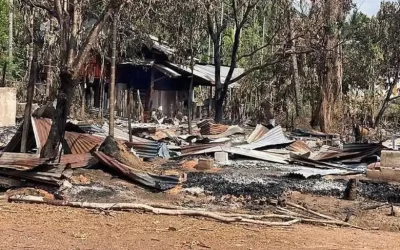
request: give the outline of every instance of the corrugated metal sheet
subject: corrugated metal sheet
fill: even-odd
[[[278,145],[290,144],[290,143],[294,142],[294,140],[290,140],[286,138],[280,125],[270,130],[261,138],[260,139],[249,144],[239,146],[239,148],[250,149],[255,149]]]
[[[191,153],[186,154],[182,154],[182,156],[207,154],[219,152],[224,152],[238,155],[251,158],[277,163],[285,164],[289,163],[283,157],[272,154],[266,152],[236,147],[224,146],[217,146],[211,148]]]
[[[14,153],[16,154],[3,154],[3,157],[0,157],[0,169],[10,169],[22,171],[34,170],[36,167],[43,166],[47,166],[45,165],[51,166],[64,165],[62,166],[70,165],[71,168],[79,168],[86,167],[93,158],[90,154],[68,155],[62,155],[59,163],[57,160],[52,160],[45,158],[38,158],[38,154],[24,154],[20,153],[20,154]]]
[[[246,140],[249,144],[258,140],[264,136],[268,131],[268,127],[267,129],[265,126],[258,124],[255,129]]]
[[[131,148],[137,153],[140,158],[150,158],[150,159],[158,157],[165,158],[167,159],[170,158],[168,146],[164,143],[152,142],[143,143],[139,143],[133,142],[134,143],[126,142],[125,141],[125,145],[130,148]]]
[[[66,153],[76,154],[80,154],[89,153],[93,148],[102,144],[104,140],[105,139],[97,136],[87,134],[83,134],[72,132],[65,132],[65,136],[64,139],[68,147],[68,149],[64,149]]]
[[[222,145],[210,144],[198,144],[194,145],[186,146],[182,147],[181,152],[183,155],[187,155],[191,153],[193,153],[204,150],[216,147],[216,146],[220,146]]]
[[[91,149],[93,149],[96,145],[100,145],[104,140],[104,138],[92,135],[73,132],[68,132],[68,130],[65,134],[64,139],[68,147],[69,148],[65,149],[66,153],[76,154],[80,154],[89,153]],[[52,120],[45,118],[32,118],[32,123],[36,141],[38,148],[40,148],[44,146],[47,140],[51,128]]]
[[[303,154],[310,153],[311,151],[311,150],[305,142],[301,141],[296,141],[287,147],[288,150],[299,153]]]
[[[60,160],[60,164],[65,165],[70,164],[70,167],[73,169],[86,167],[92,162],[94,158],[93,157],[90,153],[82,153],[84,154],[68,155],[62,155]]]
[[[200,133],[203,135],[217,135],[222,133],[226,131],[229,127],[229,126],[221,124],[215,124],[213,121],[209,120],[205,120],[201,122],[196,125],[200,128]]]
[[[244,132],[244,130],[238,126],[231,126],[224,132],[219,134],[213,135],[205,135],[203,136],[209,139],[217,139],[226,138],[235,134],[243,134]]]
[[[114,128],[114,137],[117,139],[128,141],[129,141],[129,134],[117,128]],[[106,132],[100,133],[93,134],[104,138],[108,136],[109,128],[109,124],[105,122],[101,128]],[[133,140],[133,142],[139,143],[143,142],[141,143],[153,142],[150,140],[146,139],[135,136],[132,136]]]
[[[155,68],[164,74],[172,78],[180,77],[182,75],[177,72],[166,66],[161,64],[153,64],[154,69]]]
[[[49,135],[49,134],[51,127],[52,122],[51,119],[45,118],[36,118],[32,117],[31,121],[35,137],[37,148],[42,148],[45,144]]]
[[[180,183],[180,178],[177,176],[161,176],[139,171],[121,163],[109,156],[102,152],[97,151],[93,153],[96,158],[105,165],[119,172],[131,180],[135,182],[150,188],[158,190],[163,191],[173,188]]]
[[[210,82],[210,83],[214,84],[215,80],[215,66],[213,65],[200,65],[198,64],[194,66],[193,73],[196,76]],[[188,74],[192,74],[191,69],[189,66],[173,64],[168,62],[166,66],[170,66],[175,69],[179,69],[187,73]],[[224,83],[230,69],[230,67],[222,66],[221,67],[220,73],[221,83]],[[233,79],[240,75],[244,72],[244,68],[235,68],[233,73],[232,78]],[[235,87],[239,86],[240,85],[236,84]],[[234,86],[230,85],[231,89]]]

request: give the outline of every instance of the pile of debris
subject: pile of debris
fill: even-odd
[[[27,153],[19,153],[22,139],[22,124],[0,154],[0,187],[7,189],[19,187],[38,187],[50,190],[55,190],[71,179],[74,169],[95,167],[115,172],[129,180],[135,183],[153,190],[163,191],[173,188],[185,179],[181,176],[165,176],[154,173],[150,168],[146,168],[145,160],[149,160],[159,157],[169,159],[169,150],[167,144],[133,136],[132,142],[128,141],[129,135],[116,128],[115,133],[115,139],[109,138],[104,129],[109,127],[106,125],[102,128],[92,125],[78,125],[68,122],[63,140],[60,146],[60,156],[53,159],[38,158],[48,138],[52,122],[50,118],[41,118],[32,116],[27,141]]]

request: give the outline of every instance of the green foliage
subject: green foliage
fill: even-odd
[[[351,16],[349,20],[345,25],[344,32],[346,39],[343,47],[344,53],[344,67],[343,90],[347,91],[350,87],[361,89],[371,89],[370,87],[378,83],[379,77],[381,76],[383,68],[384,53],[381,44],[381,39],[378,35],[377,27],[378,27],[377,19],[374,17],[370,18],[362,13],[354,12]]]
[[[8,5],[8,1],[6,0],[0,0],[0,58],[3,58],[6,54],[6,52],[8,44],[8,12],[9,14]]]

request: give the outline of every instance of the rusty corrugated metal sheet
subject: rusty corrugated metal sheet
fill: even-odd
[[[181,151],[182,155],[186,155],[192,153],[193,153],[204,150],[218,146],[222,146],[222,144],[197,144],[195,145],[185,146],[181,148]]]
[[[84,134],[72,132],[65,132],[65,136],[64,139],[66,143],[68,146],[68,151],[66,152],[73,154],[81,154],[88,153],[95,147],[102,144],[104,140],[104,138],[99,137],[87,134]]]
[[[63,165],[65,166],[69,164],[71,168],[79,168],[86,167],[93,158],[90,154],[66,155],[61,156],[60,162],[51,160],[46,158],[38,158],[36,154],[24,154],[15,154],[9,155],[3,154],[3,157],[0,157],[0,169],[9,169],[23,171],[33,170],[37,167],[47,165],[52,166],[59,165]]]
[[[93,156],[89,153],[83,153],[85,154],[66,155],[62,155],[60,160],[60,164],[65,165],[70,164],[70,167],[73,169],[79,168],[83,168],[89,165],[91,161],[93,161],[94,160]]]
[[[89,153],[91,149],[93,149],[96,145],[100,145],[104,140],[104,138],[88,134],[83,134],[74,132],[70,132],[66,131],[65,134],[64,139],[69,149],[66,149],[67,153],[76,154],[82,154]],[[44,146],[48,138],[52,123],[51,119],[43,118],[32,118],[32,123],[36,141],[38,148],[40,148]]]
[[[203,135],[217,135],[223,133],[228,130],[229,126],[221,124],[215,124],[213,121],[209,120],[205,120],[201,122],[196,125],[200,128],[200,133]]]
[[[295,152],[299,153],[304,154],[311,152],[311,150],[305,142],[301,141],[296,141],[287,147],[287,149],[292,151]]]
[[[179,176],[161,176],[152,174],[145,172],[140,171],[136,169],[130,167],[122,163],[100,151],[97,151],[92,153],[97,159],[105,165],[119,172],[128,178],[135,182],[150,188],[163,191],[173,188],[181,182]]]
[[[264,136],[268,131],[268,127],[267,129],[265,126],[258,124],[255,129],[250,135],[247,139],[247,143],[251,143],[258,140]]]
[[[35,137],[36,143],[36,144],[39,149],[43,147],[45,144],[49,135],[49,134],[51,127],[52,122],[51,119],[45,118],[36,118],[32,117],[32,125]]]
[[[289,144],[295,141],[287,139],[282,130],[281,126],[278,126],[270,130],[262,137],[260,139],[249,144],[239,146],[239,148],[250,149],[257,149],[266,147],[280,145]]]

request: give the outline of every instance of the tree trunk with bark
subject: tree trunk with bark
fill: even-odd
[[[112,30],[112,48],[111,67],[110,96],[110,100],[109,121],[109,136],[114,137],[114,112],[115,100],[115,96],[116,66],[116,58],[117,28],[117,15],[114,15],[113,19]]]
[[[343,13],[343,9],[342,2],[337,0],[330,0],[325,2],[324,11],[326,27],[326,35],[323,41],[323,50],[320,59],[321,64],[318,68],[318,73],[320,88],[319,123],[321,131],[326,132],[330,131],[332,127],[332,120],[335,106],[341,94],[342,68],[341,70],[342,61],[339,42],[340,32],[339,23],[342,19]]]
[[[75,83],[71,73],[62,71],[60,74],[60,86],[58,92],[57,99],[57,103],[52,125],[48,138],[45,145],[41,150],[41,158],[53,158],[57,156],[59,151],[59,148],[64,138],[66,122],[69,114],[69,109],[73,96]]]

